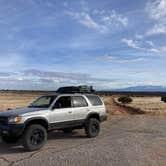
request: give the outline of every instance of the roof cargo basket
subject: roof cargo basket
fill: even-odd
[[[72,86],[60,87],[57,91],[57,93],[91,93],[95,92],[95,91],[92,86],[83,85],[81,86]]]

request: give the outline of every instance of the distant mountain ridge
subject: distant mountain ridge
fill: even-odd
[[[116,89],[116,91],[135,91],[140,92],[142,91],[145,92],[143,91],[148,92],[166,92],[166,87],[162,86],[152,86],[146,85],[148,86],[137,86],[125,88],[120,89]]]

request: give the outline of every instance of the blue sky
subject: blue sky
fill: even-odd
[[[141,85],[157,85],[166,86],[166,0],[141,0],[137,1],[125,0],[105,0],[101,1],[97,0],[30,0],[27,1],[23,0],[0,0],[0,89],[14,89],[53,90],[60,86],[86,84],[95,86],[98,89],[115,89]]]

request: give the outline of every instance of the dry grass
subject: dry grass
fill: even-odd
[[[102,100],[103,100],[106,107],[107,112],[111,112],[112,111],[111,106],[112,105],[110,101],[111,101],[111,96],[101,96]]]
[[[137,109],[139,109],[146,113],[159,114],[165,114],[166,116],[166,103],[165,103],[161,101],[161,97],[132,97],[133,101],[133,102],[129,104],[124,104],[127,106]],[[116,97],[115,101],[116,99],[116,102],[118,102]]]
[[[35,99],[41,95],[45,94],[44,93],[38,92],[34,93],[26,92],[21,93],[17,92],[2,92],[1,90],[0,95],[0,111],[4,111],[8,109],[12,109],[24,107],[28,105]]]

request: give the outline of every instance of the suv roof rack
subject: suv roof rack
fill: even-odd
[[[73,93],[71,94],[76,93],[82,93],[80,94],[87,93],[94,93],[95,91],[93,88],[93,86],[81,85],[83,86],[71,86],[61,87],[55,92],[59,93],[63,93],[61,94],[68,93]]]

